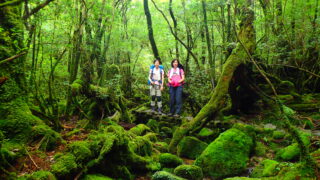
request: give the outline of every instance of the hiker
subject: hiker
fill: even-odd
[[[175,117],[179,117],[181,113],[182,105],[182,98],[183,86],[185,78],[183,67],[180,63],[178,59],[174,59],[171,63],[171,67],[172,67],[168,73],[168,78],[169,84],[168,82],[169,87],[170,99],[170,111],[169,115],[174,115]]]
[[[155,102],[157,99],[158,112],[159,114],[163,113],[161,112],[162,107],[161,92],[163,90],[163,86],[164,72],[162,64],[161,66],[161,61],[157,59],[155,61],[154,59],[153,65],[150,67],[149,76],[150,91],[151,101],[151,108],[154,113],[155,109]]]

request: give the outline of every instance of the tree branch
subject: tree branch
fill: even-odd
[[[160,10],[154,1],[155,0],[151,0],[155,7],[162,15],[167,23],[169,27],[170,31],[175,38],[182,44],[194,59],[196,63],[198,69],[199,67],[200,69],[200,66],[198,62],[198,60],[196,56],[194,54],[187,46],[176,34],[173,30],[173,28],[171,26],[169,21],[165,15],[162,10]]]
[[[13,0],[11,1],[5,2],[0,4],[0,8],[7,6],[17,5],[18,4],[22,2],[24,0]]]
[[[24,21],[25,20],[29,18],[31,16],[39,11],[46,6],[51,2],[55,0],[48,0],[44,2],[33,9],[27,14],[23,16]]]
[[[8,58],[4,60],[0,61],[0,65],[1,65],[7,62],[11,61],[24,55],[28,52],[26,51],[25,51],[21,52],[21,53]]]

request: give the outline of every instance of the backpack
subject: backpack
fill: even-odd
[[[162,81],[162,73],[164,73],[164,67],[161,65],[159,65],[160,71],[160,80],[159,82],[161,85]],[[155,66],[153,63],[150,67],[151,71],[152,70],[151,75],[152,77],[153,73]],[[148,85],[152,84],[151,83],[149,79],[148,80]]]

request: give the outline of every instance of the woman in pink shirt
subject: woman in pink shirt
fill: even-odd
[[[183,67],[180,63],[178,59],[174,59],[171,63],[172,68],[169,70],[168,75],[169,86],[170,100],[170,115],[178,116],[181,114],[182,104],[182,97],[183,85],[185,78]]]

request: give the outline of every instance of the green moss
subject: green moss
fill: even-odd
[[[39,138],[43,138],[42,142],[40,146],[41,149],[46,150],[52,150],[57,144],[62,142],[63,140],[60,134],[53,130],[48,126],[43,124],[35,126],[32,128],[33,132],[32,130],[33,137],[34,139]]]
[[[208,145],[209,144],[205,143],[194,137],[188,136],[187,136],[183,138],[178,145],[177,150],[177,152],[178,156],[183,157],[189,158],[192,159],[196,159],[203,151]]]
[[[15,162],[17,159],[26,155],[25,146],[20,143],[13,141],[4,141],[2,145],[2,148],[0,148],[0,156],[1,154],[4,159],[5,157],[5,160],[11,163]],[[5,162],[1,161],[0,164]]]
[[[262,179],[258,178],[254,178],[244,177],[233,177],[229,178],[225,178],[224,180],[262,180]],[[267,179],[265,178],[263,178],[263,180],[265,180]],[[271,178],[270,180],[272,180]],[[276,180],[275,178],[274,180]]]
[[[150,132],[151,130],[149,127],[143,124],[140,124],[130,129],[129,132],[139,136],[145,135],[147,133],[145,132]]]
[[[73,93],[78,93],[81,89],[83,85],[83,81],[79,79],[75,80],[71,85],[71,89]]]
[[[155,119],[150,119],[147,123],[146,125],[154,132],[159,133],[159,125],[158,121],[154,120]]]
[[[160,171],[156,172],[152,177],[152,180],[184,180],[186,179],[177,176],[168,172],[164,171]]]
[[[86,141],[76,141],[68,145],[68,151],[72,153],[76,158],[76,161],[79,163],[89,160],[92,156],[93,155],[90,149],[90,146],[88,142]]]
[[[134,152],[142,156],[150,156],[152,151],[152,144],[149,139],[145,138],[146,137],[137,136],[137,137],[133,139],[133,140],[129,142],[129,146],[131,147]]]
[[[298,163],[294,164],[290,163],[281,163],[280,166],[282,166],[280,171],[276,177],[278,179],[284,180],[301,179],[315,179],[315,170],[302,163]]]
[[[272,135],[273,139],[280,139],[284,138],[285,134],[285,133],[286,132],[282,131],[276,130],[278,131],[274,131]]]
[[[218,137],[220,133],[220,129],[216,128],[212,130],[213,129],[206,128],[202,128],[200,132],[197,135],[197,137],[201,140],[206,141],[204,142],[210,143],[217,137]]]
[[[176,174],[178,176],[185,178],[189,180],[201,180],[203,179],[203,175],[202,170],[200,167],[193,165],[180,165],[174,169],[174,174]]]
[[[165,171],[173,174],[174,173],[174,169],[176,168],[168,168],[164,167],[166,168],[162,168],[162,171]]]
[[[255,155],[260,156],[264,156],[266,154],[267,148],[263,143],[259,142],[257,142],[254,151],[255,149]]]
[[[237,129],[233,128],[228,130],[223,133],[214,141],[210,144],[196,160],[194,164],[202,168],[204,175],[216,178],[220,178],[222,177],[235,175],[244,171],[246,168],[247,161],[249,160],[249,155],[254,143],[253,142],[252,138],[245,133]]]
[[[276,158],[278,159],[287,161],[294,160],[298,159],[300,155],[300,149],[298,143],[294,143],[286,147],[279,150],[276,154]],[[308,146],[310,144],[310,140],[309,139],[311,135],[311,134],[301,131],[299,131],[300,136],[304,145]]]
[[[159,161],[162,167],[175,167],[182,164],[183,163],[182,158],[181,160],[178,156],[168,153],[161,153],[159,157]]]
[[[172,132],[173,132],[171,128],[169,127],[163,127],[160,129],[160,133],[164,135],[166,137],[171,137],[172,136]]]
[[[41,171],[37,171],[31,174],[32,175],[27,175],[25,176],[27,180],[56,180],[56,178],[51,172],[47,171],[39,170]]]
[[[104,176],[100,174],[89,174],[85,175],[82,179],[83,180],[111,180],[113,179],[106,176]]]
[[[152,142],[157,142],[158,141],[157,134],[155,133],[147,133],[147,134],[143,136],[145,138]]]
[[[159,151],[163,153],[168,152],[168,144],[165,142],[157,142],[153,144],[153,147],[157,149]]]
[[[51,167],[51,172],[57,176],[60,177],[64,176],[70,173],[76,169],[78,167],[76,162],[76,158],[73,154],[69,153],[62,155],[57,157],[56,161]]]
[[[258,165],[260,166],[255,167],[255,168],[250,176],[251,177],[257,178],[266,177],[275,176],[279,172],[279,168],[277,168],[277,167],[279,163],[276,161],[267,159],[263,161]]]

